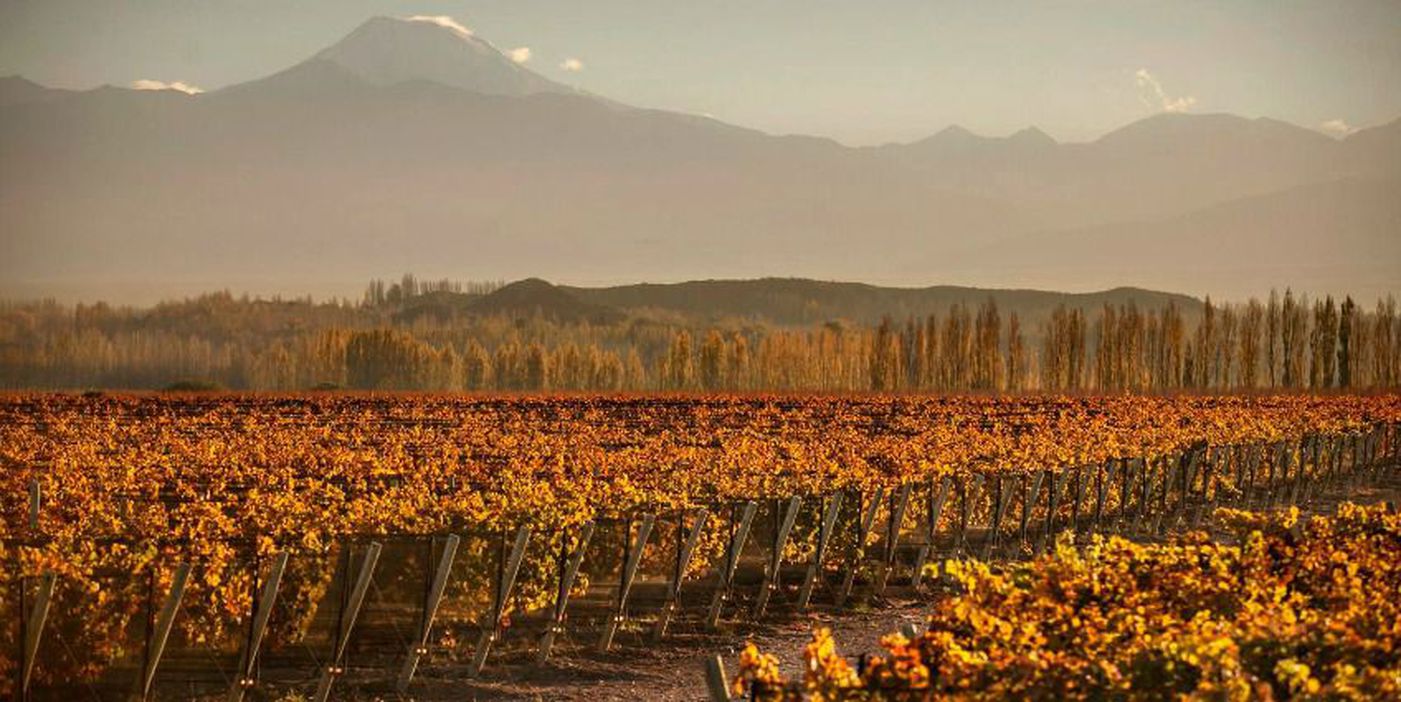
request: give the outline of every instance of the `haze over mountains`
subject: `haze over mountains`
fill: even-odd
[[[260,292],[357,293],[360,280],[407,270],[434,277],[509,279],[536,276],[573,285],[781,275],[913,285],[937,283],[1082,291],[1130,285],[1231,298],[1265,293],[1272,285],[1373,297],[1401,289],[1401,120],[1338,139],[1280,121],[1223,115],[1158,114],[1086,143],[1059,143],[1033,127],[1005,138],[988,138],[954,126],[916,143],[854,149],[822,138],[770,135],[698,116],[627,106],[562,85],[528,70],[482,39],[440,24],[377,18],[300,64],[268,77],[199,95],[105,87],[87,91],[51,90],[14,76],[0,81],[0,294],[139,301],[221,287]]]

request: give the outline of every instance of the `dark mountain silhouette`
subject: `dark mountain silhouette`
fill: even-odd
[[[569,292],[541,279],[532,278],[514,282],[472,301],[466,308],[470,312],[483,315],[496,315],[512,317],[526,317],[539,316],[553,321],[567,323],[588,322],[598,324],[617,322],[624,316],[617,311],[601,305],[584,302]]]
[[[568,287],[564,289],[580,300],[631,312],[665,311],[704,321],[733,317],[787,325],[807,325],[837,320],[874,324],[887,315],[897,320],[945,313],[949,306],[959,303],[972,308],[992,299],[1006,315],[1015,310],[1024,320],[1041,321],[1058,305],[1094,311],[1106,304],[1135,304],[1144,309],[1156,309],[1172,304],[1192,315],[1202,306],[1196,297],[1134,288],[1124,288],[1079,294],[1032,290],[1012,290],[949,286],[914,288],[885,287],[851,282],[834,282],[792,278],[768,278],[752,280],[710,280],[668,284],[642,284],[597,288]]]
[[[990,300],[996,303],[1004,316],[1016,312],[1027,325],[1039,325],[1060,305],[1093,313],[1105,305],[1133,304],[1144,310],[1162,309],[1171,303],[1191,319],[1200,311],[1201,301],[1191,296],[1136,288],[1122,288],[1086,293],[1067,293],[1038,290],[1013,290],[950,286],[907,288],[793,278],[771,278],[747,280],[710,280],[663,284],[640,284],[604,287],[559,286],[532,277],[511,283],[487,295],[478,295],[440,291],[419,295],[401,304],[394,316],[396,322],[411,323],[425,317],[440,322],[467,316],[501,316],[519,319],[539,318],[566,323],[611,324],[633,317],[705,325],[721,322],[747,322],[808,327],[829,322],[877,324],[886,316],[898,321],[946,313],[950,305],[961,304],[972,310]]]

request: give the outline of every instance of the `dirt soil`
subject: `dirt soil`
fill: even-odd
[[[837,613],[819,612],[787,615],[758,624],[740,624],[713,634],[682,630],[670,636],[663,645],[652,645],[646,632],[620,632],[615,651],[605,654],[575,652],[561,646],[560,655],[543,667],[528,665],[526,660],[505,660],[487,668],[481,681],[438,679],[416,681],[414,700],[552,700],[578,701],[707,700],[703,662],[717,653],[723,657],[729,675],[734,673],[738,653],[746,640],[753,640],[760,648],[778,656],[785,675],[801,676],[801,653],[815,626],[830,627],[848,657],[880,651],[879,638],[907,623],[920,624],[928,605],[906,599],[887,601],[884,606]]]

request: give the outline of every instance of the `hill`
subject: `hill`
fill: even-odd
[[[897,320],[945,313],[953,303],[974,307],[990,299],[1006,314],[1015,311],[1026,323],[1040,323],[1059,305],[1093,311],[1107,304],[1125,304],[1131,301],[1147,310],[1174,304],[1188,314],[1196,314],[1202,303],[1191,296],[1132,288],[1122,288],[1082,294],[1031,290],[1012,290],[949,286],[914,288],[883,287],[861,283],[771,278],[752,280],[712,280],[665,284],[643,284],[598,288],[566,287],[567,291],[582,301],[637,313],[668,311],[702,322],[730,317],[752,319],[780,325],[812,325],[840,319],[873,325],[887,315]]]

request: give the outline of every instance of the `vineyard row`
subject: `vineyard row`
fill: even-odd
[[[39,692],[59,699],[77,689],[135,691],[144,698],[199,677],[169,663],[167,647],[180,649],[185,665],[214,666],[232,701],[263,685],[296,685],[304,662],[291,652],[317,644],[315,699],[326,700],[341,677],[372,687],[387,677],[405,691],[431,655],[470,651],[466,674],[476,677],[505,640],[532,641],[536,660],[548,660],[561,639],[589,638],[600,652],[612,648],[620,631],[636,629],[645,610],[652,638],[660,640],[682,620],[712,631],[730,614],[756,620],[781,607],[802,612],[817,599],[840,610],[859,592],[880,598],[891,585],[920,589],[932,565],[946,558],[1020,558],[1043,552],[1057,533],[1122,535],[1145,540],[1197,527],[1216,506],[1267,509],[1348,493],[1393,474],[1401,457],[1401,425],[1379,423],[1359,432],[1308,435],[1291,441],[1196,446],[1164,456],[1116,459],[1064,470],[966,471],[896,486],[708,503],[677,511],[658,506],[587,520],[577,527],[548,530],[490,522],[444,533],[347,535],[333,548],[300,549],[287,542],[264,554],[256,540],[226,540],[246,570],[248,600],[227,602],[207,580],[223,574],[180,548],[189,535],[156,545],[113,538],[65,542],[63,548],[150,554],[143,560],[93,558],[109,568],[76,574],[39,566],[55,556],[54,543],[40,532],[43,494],[36,481],[29,495],[29,534],[5,540],[15,565],[11,603],[13,691],[21,700]],[[105,633],[111,640],[140,635],[133,652],[82,627],[115,599],[123,599],[133,622]],[[447,646],[447,632],[475,632],[475,646]],[[122,584],[106,599],[91,595],[103,578]],[[298,559],[308,556],[319,575],[296,574]],[[352,669],[346,660],[361,655],[368,664]],[[58,630],[66,635],[58,648],[50,641]],[[87,654],[72,648],[83,642],[93,646]]]

